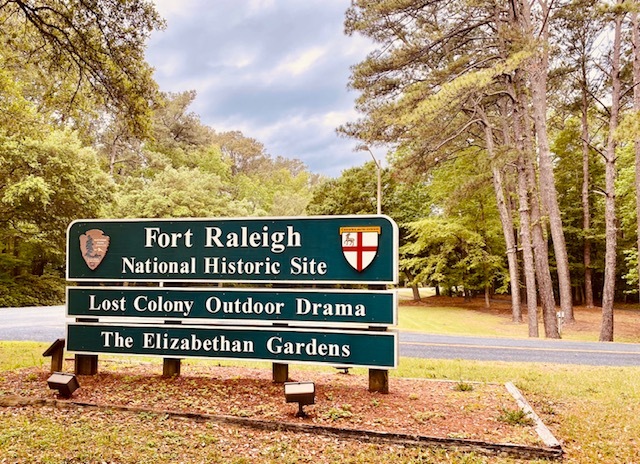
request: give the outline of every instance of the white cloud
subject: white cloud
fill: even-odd
[[[363,163],[367,159],[352,152],[358,142],[340,137],[335,132],[336,127],[357,118],[353,102],[355,94],[347,90],[350,67],[363,59],[372,48],[370,42],[359,36],[346,37],[343,32],[344,13],[351,2],[347,0],[155,0],[160,14],[167,19],[167,30],[153,34],[146,58],[156,69],[155,76],[162,90],[176,92],[195,89],[197,97],[191,109],[200,115],[202,121],[218,131],[239,130],[263,143],[270,154],[299,158],[313,171],[329,175],[337,175],[346,167]]]
[[[201,0],[182,0],[178,1],[172,0],[153,0],[160,15],[166,18],[169,17],[175,17],[179,16],[186,17],[190,16]]]
[[[266,10],[273,8],[275,4],[275,0],[249,0],[249,13],[254,14],[258,14]]]
[[[285,57],[277,67],[275,72],[280,73],[291,74],[294,76],[298,76],[313,69],[314,65],[326,54],[326,49],[323,47],[314,47],[293,56],[290,55]]]

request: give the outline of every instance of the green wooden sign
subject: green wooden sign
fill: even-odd
[[[177,325],[120,325],[77,323],[69,323],[67,327],[67,350],[81,354],[95,354],[104,353],[185,358],[204,358],[258,360],[285,363],[289,362],[367,367],[377,369],[397,368],[398,359],[398,342],[396,332],[383,332],[346,330],[267,328],[210,327]]]
[[[73,281],[134,281],[157,282],[163,281],[268,283],[272,282],[295,283],[344,283],[395,284],[398,279],[398,228],[392,218],[377,216],[344,216],[273,218],[113,220],[77,220],[69,226],[67,237],[67,279]]]
[[[259,323],[292,322],[310,325],[353,324],[365,326],[397,325],[396,293],[391,291],[345,290],[299,290],[207,288],[91,287],[67,287],[67,317],[89,317],[110,318],[114,317],[141,318],[154,321],[177,320],[193,323],[212,323],[224,321],[233,321],[237,323]]]

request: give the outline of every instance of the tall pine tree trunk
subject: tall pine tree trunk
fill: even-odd
[[[632,14],[632,33],[633,55],[633,103],[634,111],[640,114],[640,26],[638,12],[634,11]],[[638,260],[638,274],[639,296],[640,299],[640,134],[635,137],[634,147],[635,149],[635,182],[636,192],[637,238]]]
[[[509,130],[513,130],[515,146],[519,156],[516,163],[517,171],[517,187],[519,203],[520,233],[523,252],[523,257],[527,302],[529,337],[539,337],[537,308],[538,304],[536,279],[543,274],[539,268],[542,264],[536,261],[532,233],[533,226],[531,218],[531,206],[526,160],[530,145],[527,141],[528,118],[521,100],[521,72],[516,71],[514,75],[514,84],[511,88],[511,93],[514,100],[512,119],[512,128],[504,127],[505,138],[508,138]],[[549,303],[549,294],[541,289],[540,294],[544,312],[544,305]],[[553,302],[553,294],[551,293],[552,308],[556,308]],[[508,140],[505,141],[508,146]]]
[[[495,145],[493,131],[487,116],[483,109],[479,107],[478,111],[483,121],[487,149],[492,168],[492,175],[493,185],[505,240],[510,280],[512,311],[512,321],[518,323],[522,322],[522,316],[521,301],[516,242],[515,242],[513,221],[505,198],[503,176],[501,167],[497,165]],[[485,291],[485,299],[489,298]]]
[[[614,316],[613,309],[615,290],[617,239],[617,232],[615,206],[615,183],[616,177],[615,155],[616,148],[615,133],[618,123],[621,90],[620,67],[621,33],[622,15],[618,12],[615,17],[614,42],[612,56],[611,78],[612,82],[611,107],[608,138],[605,156],[605,261],[604,282],[602,308],[602,320],[600,336],[600,341],[613,341],[614,333]],[[618,0],[617,5],[621,5],[622,1]]]
[[[527,300],[528,322],[528,333],[529,337],[539,337],[538,319],[537,310],[536,273],[532,244],[531,231],[531,217],[527,184],[525,163],[522,155],[520,155],[517,164],[518,188],[520,227],[521,240],[523,251],[523,259]]]
[[[531,41],[538,42],[536,55],[529,60],[527,70],[530,84],[532,109],[537,145],[537,150],[539,161],[539,187],[541,199],[549,218],[549,223],[555,254],[558,278],[560,299],[560,305],[567,321],[574,321],[568,256],[557,195],[546,122],[547,112],[547,89],[548,57],[549,6],[546,1],[539,0],[543,18],[540,32],[535,34],[532,22],[532,17],[528,0],[522,0],[522,19],[525,38]]]
[[[590,237],[591,221],[591,216],[589,196],[590,186],[589,151],[588,108],[587,70],[585,61],[583,58],[582,65],[582,119],[581,123],[582,127],[582,147],[583,169],[582,190],[581,195],[583,214],[583,229],[584,233],[583,246],[584,280],[585,303],[588,308],[594,308],[592,277],[591,256],[591,241]]]
[[[556,309],[548,257],[549,252],[543,226],[543,219],[539,201],[535,194],[537,183],[535,177],[535,171],[533,162],[530,158],[525,160],[527,176],[527,180],[530,192],[531,217],[532,225],[532,237],[534,253],[534,260],[536,268],[536,275],[538,282],[538,289],[542,307],[542,311],[545,333],[545,337],[550,338],[560,338],[557,323]]]
[[[559,338],[557,324],[556,309],[548,257],[548,248],[544,232],[544,223],[537,192],[538,185],[533,158],[534,146],[530,129],[530,123],[531,118],[527,110],[527,102],[522,73],[516,70],[515,77],[515,88],[518,99],[516,103],[517,115],[514,119],[514,127],[521,131],[521,144],[520,153],[522,153],[530,209],[531,221],[531,233],[535,270],[538,287],[538,293],[542,311],[545,334],[546,338]]]

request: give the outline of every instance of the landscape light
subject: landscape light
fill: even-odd
[[[70,374],[59,372],[54,372],[48,379],[47,381],[50,389],[54,390],[58,390],[60,396],[68,398],[72,395],[74,391],[80,387],[77,379],[74,374]]]
[[[315,384],[312,382],[286,382],[284,385],[284,392],[287,404],[297,402],[299,406],[299,410],[295,417],[307,417],[303,410],[303,406],[306,405],[315,404]]]

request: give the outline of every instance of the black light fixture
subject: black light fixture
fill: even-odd
[[[80,387],[77,379],[74,374],[70,374],[59,372],[54,372],[48,379],[47,381],[49,388],[54,390],[58,390],[60,396],[68,398],[72,395],[74,391]]]
[[[315,384],[312,382],[286,382],[284,385],[284,392],[287,404],[297,402],[299,406],[299,410],[295,417],[307,417],[303,410],[303,406],[313,404],[315,403]]]

